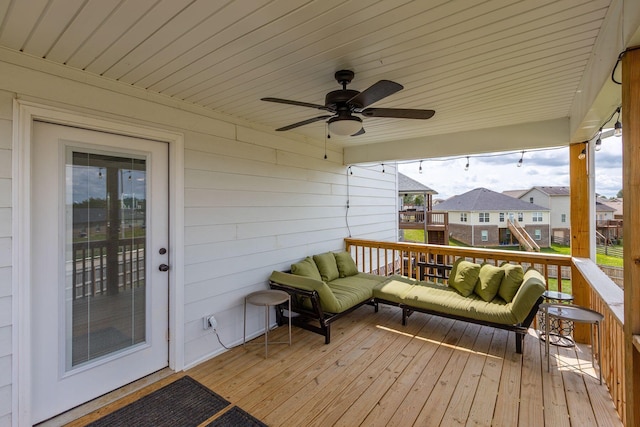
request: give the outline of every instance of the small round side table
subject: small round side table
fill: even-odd
[[[289,314],[291,311],[291,300],[290,296],[287,292],[279,290],[263,290],[261,291],[253,292],[245,297],[244,304],[244,322],[243,345],[246,345],[246,322],[247,304],[258,306],[263,306],[265,309],[265,331],[264,335],[265,355],[266,359],[268,356],[268,344],[270,343],[268,338],[270,327],[270,307],[279,305],[280,304],[288,303]],[[288,343],[291,347],[291,316],[289,316],[288,333],[289,338]],[[270,344],[285,344],[288,342],[282,341],[275,341]]]
[[[545,313],[541,309],[538,314],[539,338],[544,341],[548,338],[551,344],[563,347],[571,347],[575,345],[572,337],[573,329],[573,322],[566,320],[561,320],[553,318],[550,321],[550,325],[548,329],[546,328]],[[542,295],[546,303],[557,304],[571,304],[574,299],[573,295],[561,292],[547,290]]]

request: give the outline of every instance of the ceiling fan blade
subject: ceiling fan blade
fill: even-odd
[[[306,107],[318,109],[328,111],[334,111],[323,105],[309,103],[277,98],[267,97],[265,98],[261,98],[262,101],[265,101],[278,103]]]
[[[364,108],[403,89],[403,86],[392,81],[386,80],[381,80],[371,86],[349,100],[347,104],[353,104],[360,108]]]
[[[378,117],[395,118],[418,119],[429,119],[435,114],[435,110],[410,109],[382,108],[367,108],[360,113],[367,117]]]
[[[276,129],[276,131],[285,131],[305,125],[326,119],[332,117],[331,115],[322,115],[324,116],[319,116],[299,122],[286,126]]]
[[[360,135],[365,134],[365,132],[364,128],[361,128],[359,131],[351,135],[352,136],[356,136]]]

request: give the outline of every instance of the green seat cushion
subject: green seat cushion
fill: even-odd
[[[503,278],[506,272],[502,268],[488,264],[483,264],[480,269],[478,280],[475,287],[474,292],[484,300],[488,302],[493,300],[497,294]]]
[[[307,277],[311,278],[315,280],[322,280],[320,273],[314,261],[311,257],[306,257],[305,259],[297,263],[291,265],[291,272],[296,275],[301,276]]]
[[[332,282],[328,285],[331,290],[338,301],[340,312],[350,308],[364,301],[370,300],[372,297],[372,291],[370,288],[337,283]]]
[[[481,265],[467,261],[463,258],[459,258],[453,264],[449,279],[449,285],[457,291],[463,296],[466,297],[470,296],[474,290],[478,279]]]
[[[346,252],[339,252],[337,253],[333,253],[336,263],[340,278],[349,277],[358,274],[358,269],[350,253]]]
[[[328,282],[333,280],[339,277],[339,274],[335,258],[332,252],[329,252],[313,256],[313,260],[317,267],[321,277],[323,281]]]
[[[512,312],[510,306],[500,298],[496,297],[490,302],[485,301],[475,294],[464,297],[452,288],[442,285],[429,282],[419,282],[402,298],[405,305],[428,310],[435,312],[478,320],[508,325],[519,323],[517,319]]]
[[[373,290],[373,296],[382,300],[398,304],[402,303],[404,298],[412,288],[416,285],[417,281],[401,276],[391,276],[384,281],[378,284]]]
[[[326,283],[331,287],[334,284],[364,288],[372,292],[375,287],[382,282],[386,281],[388,278],[384,276],[380,276],[363,273],[358,273],[355,275],[343,278],[338,278]]]
[[[522,266],[514,264],[504,263],[501,267],[505,273],[498,290],[498,295],[507,302],[511,302],[516,294],[523,281],[524,273]]]

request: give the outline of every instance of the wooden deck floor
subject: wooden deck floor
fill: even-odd
[[[591,355],[587,346],[568,349],[552,347],[552,373],[546,373],[544,350],[533,333],[526,337],[524,356],[516,354],[513,333],[417,313],[410,317],[408,327],[401,326],[399,309],[385,306],[375,315],[370,307],[364,307],[333,325],[331,344],[325,346],[323,337],[294,327],[293,346],[271,345],[269,359],[264,360],[264,348],[260,345],[235,348],[184,373],[175,374],[134,395],[136,398],[184,374],[190,375],[230,401],[271,426],[452,426],[456,425],[507,426],[621,426],[606,386],[600,385],[591,364]],[[102,409],[102,415],[131,401],[131,396]],[[271,335],[275,340],[284,338],[287,328],[279,328]],[[98,417],[91,414],[71,424],[82,425]]]

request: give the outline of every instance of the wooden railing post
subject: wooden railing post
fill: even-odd
[[[573,257],[586,258],[591,258],[590,238],[591,234],[590,224],[591,218],[588,169],[588,158],[579,158],[582,149],[588,151],[587,144],[579,143],[570,146],[570,202],[571,208],[570,212],[571,228],[571,253]],[[588,285],[576,268],[572,265],[572,290],[575,304],[587,307],[591,307]],[[579,342],[585,343],[590,342],[589,327],[585,324],[575,324],[574,339]]]
[[[640,85],[640,50],[627,50],[622,61],[622,122],[624,127],[623,140],[623,209],[624,289],[625,320],[624,325],[626,382],[626,425],[631,426],[640,425],[640,359],[640,348],[634,345],[634,337],[640,335],[640,148]]]

